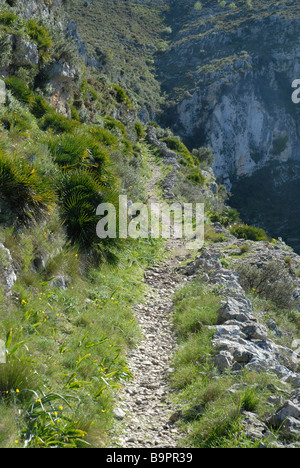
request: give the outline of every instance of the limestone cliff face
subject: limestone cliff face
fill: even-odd
[[[224,183],[230,188],[233,179],[252,174],[271,162],[300,161],[300,151],[298,143],[300,121],[297,117],[297,107],[291,100],[293,80],[300,76],[300,54],[299,37],[300,33],[297,2],[282,3],[279,9],[274,2],[252,1],[252,8],[247,8],[244,2],[237,2],[234,9],[222,8],[215,2],[206,2],[199,11],[194,8],[194,3],[187,3],[180,21],[180,5],[170,11],[169,21],[173,28],[172,45],[157,63],[161,70],[160,78],[166,91],[173,100],[171,108],[172,112],[168,109],[166,122],[193,147],[208,145],[213,149],[215,156],[214,170],[220,182]]]

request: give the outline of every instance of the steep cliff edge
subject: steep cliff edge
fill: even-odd
[[[166,109],[160,121],[181,136],[189,148],[208,146],[212,148],[215,158],[214,170],[219,182],[224,183],[234,196],[230,203],[241,212],[245,221],[262,226],[274,237],[281,236],[299,251],[297,215],[290,216],[291,200],[297,198],[297,187],[300,178],[299,165],[299,107],[292,102],[292,83],[299,75],[299,17],[300,11],[297,2],[282,2],[255,0],[247,2],[238,0],[234,3],[211,1],[196,2],[192,1],[171,2],[165,21],[172,30],[168,49],[157,58],[158,79],[168,96]]]
[[[193,146],[208,145],[212,147],[215,157],[214,169],[220,181],[226,182],[228,186],[234,177],[248,176],[271,161],[299,160],[300,156],[297,142],[299,131],[296,108],[291,101],[292,83],[299,73],[299,6],[294,2],[282,2],[279,8],[276,2],[255,1],[251,2],[238,1],[231,7],[203,1],[200,9],[195,8],[194,2],[178,2],[171,4],[168,20],[173,30],[171,45],[158,62],[163,89],[173,98],[173,112],[166,114],[170,124]]]

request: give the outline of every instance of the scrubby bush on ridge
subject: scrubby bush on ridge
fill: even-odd
[[[291,307],[292,303],[292,294],[293,296],[295,286],[288,273],[285,265],[283,265],[279,262],[273,261],[261,266],[250,265],[248,264],[242,265],[244,264],[239,265],[238,269],[240,276],[240,280],[242,285],[247,291],[252,292],[272,301],[277,307],[285,309]]]
[[[262,228],[259,228],[245,224],[238,224],[231,227],[231,233],[237,237],[240,238],[247,240],[258,241],[269,241],[270,239]]]

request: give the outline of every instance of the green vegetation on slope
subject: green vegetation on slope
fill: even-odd
[[[183,409],[180,415],[180,423],[187,435],[184,443],[196,448],[257,448],[261,442],[267,447],[276,440],[277,434],[273,434],[260,441],[246,436],[243,421],[247,416],[248,412],[256,413],[263,420],[271,413],[271,396],[283,394],[288,390],[286,383],[282,384],[278,379],[267,372],[257,372],[246,368],[238,372],[227,370],[220,372],[215,365],[214,358],[216,352],[213,348],[211,342],[216,330],[209,327],[218,324],[218,316],[217,311],[220,306],[221,298],[218,294],[218,286],[207,286],[198,278],[178,292],[175,297],[175,328],[179,342],[179,347],[174,359],[174,365],[175,371],[171,378],[171,382],[174,389],[176,402],[180,404]],[[277,321],[280,316],[284,317],[281,325],[286,330],[299,327],[298,314],[289,309],[278,309],[274,302],[259,295],[258,291],[249,293],[258,317],[267,313],[271,314]],[[271,316],[265,314],[265,320]],[[284,284],[289,287],[289,282]]]
[[[18,270],[18,279],[14,287],[12,297],[2,296],[0,335],[5,339],[8,352],[7,363],[0,366],[0,414],[10,421],[0,428],[0,447],[79,447],[83,446],[100,447],[109,443],[108,432],[111,427],[115,393],[122,383],[131,377],[125,358],[126,350],[138,342],[140,336],[139,327],[131,312],[132,307],[142,296],[141,282],[145,265],[154,260],[159,251],[158,244],[144,242],[129,246],[122,259],[124,268],[120,270],[111,269],[107,264],[97,269],[88,266],[84,257],[68,245],[61,227],[51,224],[46,227],[38,225],[17,235],[11,229],[1,230],[1,240],[9,248]],[[35,268],[38,250],[50,256],[43,270]],[[66,289],[59,287],[61,275],[66,279]]]
[[[160,88],[155,76],[154,56],[157,51],[166,49],[169,30],[164,26],[162,13],[169,7],[166,2],[158,0],[143,2],[116,0],[109,1],[103,0],[94,0],[87,2],[80,0],[73,0],[68,9],[68,15],[74,23],[78,24],[78,33],[86,45],[88,54],[103,72],[108,76],[112,82],[119,83],[126,89],[134,103],[152,111],[157,111],[162,100]]]
[[[130,377],[125,358],[126,349],[136,343],[139,337],[138,326],[131,312],[131,307],[142,295],[141,281],[144,268],[162,254],[160,241],[136,241],[118,245],[99,240],[96,236],[96,205],[104,200],[114,201],[118,188],[130,191],[129,181],[121,179],[131,167],[131,178],[138,184],[134,188],[134,193],[143,199],[142,175],[148,170],[143,144],[128,140],[124,125],[108,117],[102,120],[102,125],[86,124],[63,117],[46,104],[46,114],[35,106],[44,99],[21,83],[31,97],[30,103],[21,102],[18,88],[9,78],[7,104],[1,107],[0,119],[2,123],[0,131],[1,152],[0,159],[1,242],[10,250],[18,279],[10,296],[1,293],[1,314],[0,337],[6,340],[8,362],[0,368],[1,419],[8,422],[0,429],[0,444],[4,447],[10,446],[45,447],[56,446],[69,447],[106,445],[107,430],[111,427],[114,392],[123,380]],[[108,265],[117,261],[121,268],[116,269]],[[121,167],[114,167],[119,160]]]
[[[159,88],[153,74],[153,53],[166,45],[159,34],[169,35],[171,31],[164,31],[160,15],[165,9],[164,2],[135,3],[113,2],[100,10],[101,2],[77,5],[84,8],[80,33],[96,18],[95,4],[102,23],[92,24],[104,51],[99,49],[99,59],[107,60],[107,75],[126,84],[126,90],[118,84],[111,84],[105,76],[84,69],[73,46],[54,25],[41,18],[25,19],[17,15],[16,9],[6,6],[0,12],[1,69],[5,71],[6,97],[0,108],[0,241],[10,252],[17,279],[10,296],[1,284],[0,311],[0,338],[6,340],[7,364],[0,366],[0,447],[101,447],[109,444],[115,392],[131,376],[126,364],[126,351],[137,343],[140,337],[140,330],[132,314],[132,306],[142,299],[144,289],[142,280],[145,267],[163,257],[163,245],[160,240],[110,241],[98,239],[96,235],[96,206],[103,201],[117,203],[117,194],[124,193],[134,201],[146,201],[145,182],[151,173],[148,158],[157,154],[144,140],[144,129],[136,117],[135,99],[142,103],[158,104]],[[158,129],[160,140],[179,154],[181,169],[176,195],[183,201],[204,201],[210,185],[201,172],[212,163],[212,153],[202,148],[190,153],[184,144],[168,130]],[[202,301],[202,307],[189,307],[189,315],[178,317],[177,324],[181,337],[192,336],[192,349],[204,324],[213,323],[218,300],[208,292],[198,289],[196,299]],[[57,95],[50,86],[52,65],[67,64],[73,70],[64,104],[66,112],[58,113]],[[219,193],[207,199],[208,217],[222,219],[228,224],[237,219],[237,213],[225,209],[222,192],[218,187]],[[8,35],[15,43],[34,51],[32,59],[21,65]],[[195,376],[194,361],[178,378],[177,384],[182,388],[185,377]],[[121,50],[119,36],[110,48],[108,38],[118,30],[127,37]],[[11,261],[1,247],[0,264],[4,272],[10,265]],[[126,23],[116,18],[115,13],[129,16]],[[90,53],[94,54],[94,36],[90,35]],[[202,344],[198,343],[195,349],[200,353]]]
[[[38,18],[29,20],[17,16],[15,10],[8,7],[0,12],[0,35],[10,34],[17,40],[25,39],[38,47],[38,63],[29,62],[23,67],[16,67],[15,52],[9,46],[3,51],[1,65],[6,71],[6,97],[0,109],[0,241],[10,252],[12,259],[0,248],[1,271],[11,266],[18,275],[10,296],[0,282],[0,336],[6,343],[8,363],[0,365],[0,447],[102,447],[109,443],[108,432],[111,428],[115,393],[124,380],[132,377],[126,365],[126,351],[140,340],[140,331],[131,311],[134,304],[142,299],[144,290],[142,281],[144,268],[162,256],[163,246],[160,240],[138,240],[125,242],[101,240],[96,236],[96,206],[103,201],[117,202],[117,193],[125,193],[139,202],[145,199],[145,179],[150,170],[147,160],[149,149],[143,139],[143,128],[135,119],[131,104],[124,90],[103,80],[97,81],[86,72],[75,76],[66,106],[69,116],[59,113],[52,105],[45,67],[61,59],[72,64],[69,45],[54,34],[53,26]],[[111,116],[117,113],[123,121]]]

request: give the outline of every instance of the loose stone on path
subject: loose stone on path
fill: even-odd
[[[112,445],[124,448],[148,448],[152,447],[173,448],[179,447],[183,436],[170,417],[179,409],[170,400],[171,390],[169,384],[169,378],[171,366],[171,359],[177,346],[172,324],[172,300],[175,290],[184,283],[181,275],[175,271],[184,256],[178,256],[167,261],[163,264],[151,268],[145,274],[145,281],[151,288],[150,292],[147,297],[147,303],[135,307],[134,314],[140,324],[144,339],[138,348],[133,350],[129,356],[129,368],[134,376],[133,380],[124,386],[119,396],[118,409],[126,416],[122,418],[116,414],[118,433]]]

